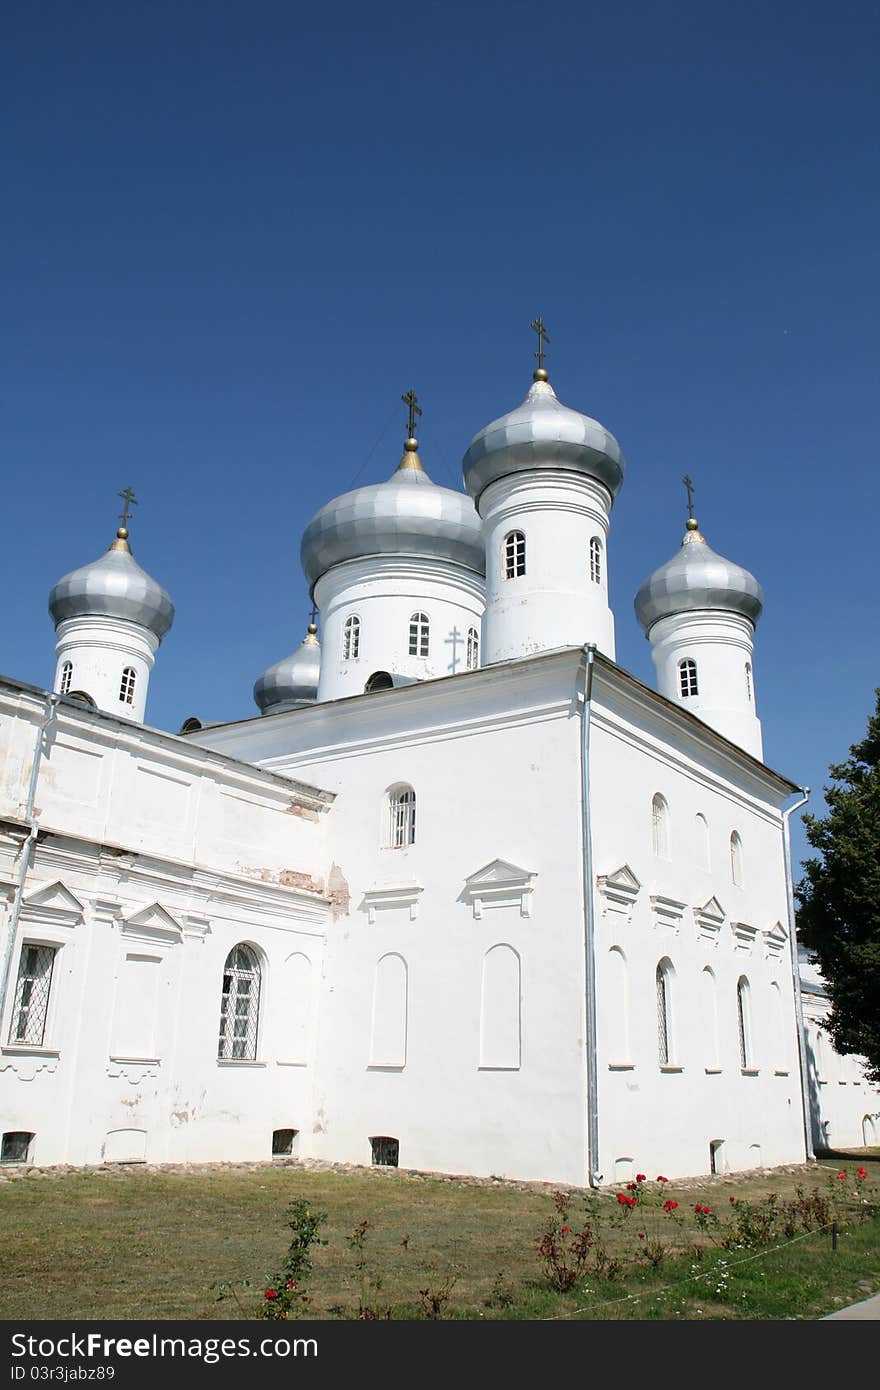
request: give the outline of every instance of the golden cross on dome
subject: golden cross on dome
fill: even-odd
[[[131,515],[130,506],[139,504],[133,491],[129,485],[125,489],[117,494],[124,502],[124,510],[120,517],[123,527],[127,527],[127,521]]]
[[[538,317],[530,326],[538,334],[538,349],[535,355],[538,360],[538,364],[539,370],[543,370],[545,353],[544,348],[545,343],[549,345],[550,340],[542,318]]]
[[[417,403],[418,398],[411,388],[406,394],[402,395],[401,400],[408,408],[408,437],[413,438],[415,434],[415,415],[421,416],[423,412],[421,408]]]
[[[688,520],[693,519],[693,504],[694,484],[688,473],[683,477],[682,481],[687,490],[688,500]]]

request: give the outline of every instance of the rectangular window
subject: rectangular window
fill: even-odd
[[[9,1038],[9,1043],[36,1046],[43,1045],[56,948],[25,943],[22,949]]]

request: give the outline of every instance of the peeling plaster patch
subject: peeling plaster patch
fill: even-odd
[[[335,921],[341,915],[349,916],[351,893],[348,884],[340,867],[333,862],[330,872],[327,885],[327,896],[330,900],[332,914]]]
[[[320,814],[313,809],[297,801],[293,801],[286,809],[286,813],[294,815],[313,822],[317,822]]]
[[[281,885],[294,887],[317,893],[322,893],[324,884],[310,875],[299,871],[286,869],[281,871],[279,881]]]

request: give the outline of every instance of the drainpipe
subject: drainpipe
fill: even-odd
[[[602,1183],[603,1175],[598,1169],[599,1149],[596,980],[594,923],[595,917],[590,790],[590,745],[592,689],[596,643],[584,644],[584,686],[577,699],[583,704],[582,717],[581,768],[584,846],[583,861],[584,937],[585,972],[585,1036],[587,1087],[587,1172],[589,1185],[594,1188]]]
[[[48,708],[47,715],[38,728],[33,757],[25,813],[25,818],[29,826],[28,834],[22,845],[18,879],[12,907],[10,921],[0,974],[0,1022],[4,1016],[11,961],[21,909],[26,878],[30,866],[33,847],[37,841],[39,829],[34,813],[39,770],[46,733],[56,716],[59,695],[52,693],[48,695]]]
[[[783,812],[783,845],[792,973],[797,1021],[798,1058],[801,1082],[802,1114],[806,1155],[808,1160],[815,1160],[815,1154],[813,1149],[808,1096],[809,1081],[806,1054],[805,1029],[801,994],[792,875],[790,836],[790,816],[809,801],[810,789],[803,786],[801,799]]]

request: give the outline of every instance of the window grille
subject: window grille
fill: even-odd
[[[653,851],[656,857],[663,859],[669,859],[669,841],[668,806],[662,795],[656,794],[652,801],[652,835]]]
[[[731,836],[730,843],[731,871],[732,881],[735,886],[742,886],[743,878],[742,851],[742,842],[738,833],[734,831]]]
[[[403,847],[415,842],[415,791],[410,787],[403,787],[394,791],[390,798],[390,847]]]
[[[255,953],[249,946],[239,944],[229,954],[224,968],[221,1007],[218,1054],[220,1059],[243,1060],[256,1060],[257,1050],[261,977],[260,965]]]
[[[751,1051],[748,988],[748,982],[742,977],[737,986],[737,1006],[740,1059],[742,1069],[748,1069],[752,1066]]]
[[[28,1162],[31,1145],[35,1136],[32,1132],[19,1132],[11,1131],[3,1134],[2,1139],[2,1150],[0,1150],[0,1162],[9,1163]]]
[[[42,1046],[44,1038],[47,1013],[56,948],[39,945],[23,944],[22,949],[9,1037],[9,1043]]]
[[[472,627],[468,629],[467,644],[467,669],[470,670],[479,668],[479,648],[480,644],[479,635],[476,628]]]
[[[598,537],[593,537],[590,542],[590,574],[591,580],[595,583],[601,583],[601,557],[602,551],[601,542]]]
[[[73,665],[71,661],[65,661],[62,667],[60,687],[60,693],[64,695],[69,693],[71,687],[73,670]]]
[[[657,967],[656,976],[657,1008],[658,1042],[659,1060],[661,1065],[669,1065],[671,1052],[670,1045],[669,992],[667,972],[662,965]]]
[[[134,697],[136,678],[136,673],[133,667],[126,667],[123,671],[121,680],[119,697],[120,701],[131,705],[134,701]]]
[[[526,545],[524,533],[520,531],[514,531],[505,536],[504,547],[504,577],[508,579],[526,574]]]
[[[393,1137],[385,1136],[370,1137],[372,1153],[372,1160],[373,1165],[392,1166],[397,1167],[399,1162],[399,1140]]]
[[[353,660],[358,658],[359,654],[360,626],[360,619],[356,616],[351,616],[345,620],[343,631],[342,656],[343,660]]]
[[[429,621],[427,615],[418,611],[411,616],[409,627],[409,654],[421,657],[427,657],[429,653]]]
[[[746,691],[749,702],[752,702],[752,669],[750,663],[745,663],[745,673]]]
[[[698,694],[697,666],[693,659],[685,659],[679,663],[680,691],[682,697],[687,698]]]
[[[389,673],[384,671],[378,671],[371,674],[364,687],[365,693],[394,688],[394,683],[393,679]]]

